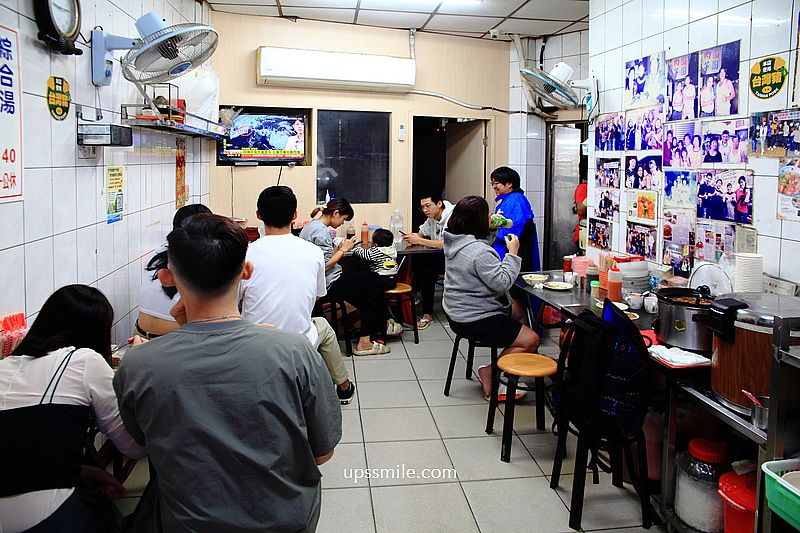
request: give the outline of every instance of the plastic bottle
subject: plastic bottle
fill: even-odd
[[[404,222],[403,217],[399,210],[395,210],[393,214],[390,219],[389,225],[389,229],[393,235],[393,244],[396,246],[401,243],[403,237],[401,232],[404,228]]]
[[[349,222],[346,228],[346,238],[349,239],[355,237],[355,230],[354,225],[350,222]]]
[[[660,414],[650,409],[644,419],[643,430],[645,437],[647,452],[647,463],[648,479],[656,481],[661,480],[661,469],[663,448],[664,430],[664,417]]]
[[[328,189],[326,189],[325,202],[326,205],[330,202],[331,198],[331,196]]]
[[[509,228],[513,225],[513,221],[502,216],[498,214],[492,214],[490,217],[490,229]]]
[[[599,297],[600,285],[599,281],[590,281],[590,289],[591,301],[592,305],[596,305],[595,302]]]
[[[608,272],[608,298],[614,302],[622,302],[622,272],[615,266]]]
[[[368,225],[366,221],[363,221],[361,228],[361,244],[364,249],[369,248],[369,229]]]

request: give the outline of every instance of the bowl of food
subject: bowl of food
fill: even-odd
[[[528,285],[533,286],[539,284],[543,284],[549,280],[550,276],[546,274],[523,274],[522,277],[523,279]]]

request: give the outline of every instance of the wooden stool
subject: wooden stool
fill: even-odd
[[[319,299],[318,304],[323,316],[326,311],[330,312],[331,318],[330,323],[335,333],[339,335],[338,325],[339,321],[338,311],[341,309],[342,317],[343,338],[345,345],[345,356],[352,357],[353,353],[350,330],[349,328],[347,306],[344,300],[333,301],[327,296]]]
[[[412,326],[414,334],[414,343],[419,345],[419,335],[416,317],[416,312],[414,295],[412,286],[404,283],[397,283],[393,289],[386,290],[385,294],[390,305],[395,302],[400,324],[403,324],[403,304],[406,300],[410,302],[412,318]]]
[[[545,387],[544,378],[555,375],[557,370],[557,362],[549,357],[540,354],[520,353],[504,355],[497,362],[498,372],[494,379],[492,396],[490,400],[489,416],[486,433],[491,433],[493,429],[494,414],[499,402],[499,394],[500,372],[504,372],[506,376],[506,401],[505,418],[502,438],[501,461],[510,462],[515,404],[515,399],[519,378],[535,378],[536,414],[536,425],[539,430],[545,430]]]

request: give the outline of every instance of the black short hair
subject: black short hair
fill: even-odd
[[[272,186],[263,190],[259,196],[257,203],[257,210],[259,215],[266,226],[276,228],[281,228],[290,225],[297,209],[297,199],[291,188],[284,186]]]
[[[490,179],[505,185],[511,184],[513,190],[520,190],[520,177],[517,171],[509,167],[501,166],[491,172]]]
[[[97,352],[108,360],[111,354],[111,331],[114,316],[113,309],[105,295],[98,289],[86,285],[74,284],[61,287],[48,297],[27,334],[16,348],[11,355],[25,355],[33,357],[42,357],[55,350],[70,346],[77,348],[89,348]]]
[[[169,268],[179,279],[194,291],[202,295],[212,297],[221,295],[237,282],[245,261],[248,244],[248,238],[243,228],[227,217],[211,214],[201,214],[192,217],[180,227],[175,229],[167,236]]]
[[[394,236],[392,232],[386,229],[381,228],[374,231],[372,239],[375,244],[379,246],[384,247],[391,246],[394,240]]]
[[[461,199],[456,205],[449,219],[447,229],[451,234],[464,235],[469,234],[474,236],[478,239],[485,239],[489,234],[489,209],[488,204],[484,198],[477,196],[468,196]]]
[[[202,204],[190,204],[182,207],[177,210],[173,218],[173,229],[174,229],[182,225],[185,220],[194,215],[206,213],[211,213],[211,210],[206,206]]]
[[[420,202],[428,198],[435,204],[438,204],[439,202],[443,202],[443,195],[441,191],[432,191],[421,194],[419,198]]]

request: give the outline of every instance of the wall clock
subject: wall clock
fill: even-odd
[[[75,46],[75,42],[80,34],[81,18],[80,0],[34,0],[34,11],[37,24],[39,29],[38,38],[46,43],[54,50],[65,55],[80,55],[84,52]]]

